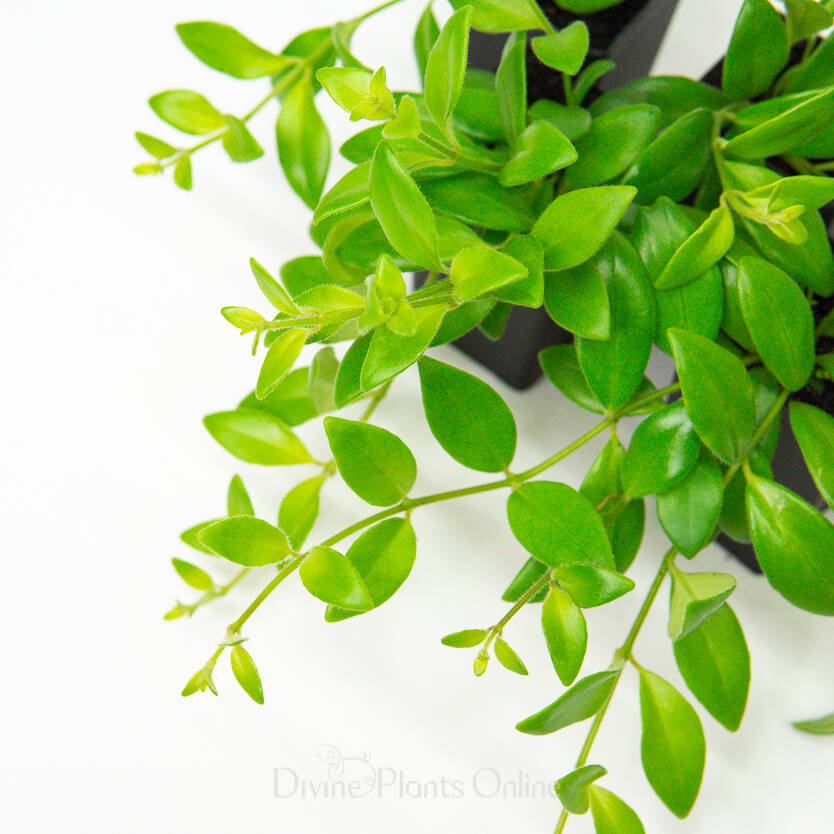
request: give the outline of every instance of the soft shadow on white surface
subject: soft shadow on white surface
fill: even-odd
[[[138,181],[129,171],[142,158],[131,131],[158,129],[144,99],[167,86],[195,87],[230,112],[243,112],[260,94],[260,85],[234,82],[200,66],[177,42],[172,24],[187,19],[222,19],[276,48],[298,31],[364,10],[365,1],[285,3],[155,0],[132,6],[88,0],[76,3],[6,1],[0,10],[0,64],[4,77],[2,274],[5,388],[3,469],[4,567],[0,596],[6,632],[2,650],[2,802],[8,830],[268,832],[475,830],[547,832],[558,814],[555,800],[478,797],[472,774],[493,767],[524,796],[528,782],[552,780],[569,771],[585,729],[579,726],[548,740],[520,736],[513,723],[560,694],[532,611],[512,624],[511,636],[531,668],[529,680],[493,668],[481,681],[472,678],[470,654],[439,647],[440,634],[494,621],[504,609],[497,596],[524,557],[504,524],[504,495],[491,494],[415,513],[420,551],[413,575],[394,601],[372,614],[334,626],[323,623],[320,604],[288,583],[250,623],[251,650],[262,671],[268,704],[258,709],[238,690],[225,664],[216,673],[222,696],[179,699],[178,691],[262,583],[259,579],[187,622],[162,623],[161,614],[183,590],[167,559],[188,555],[176,536],[181,529],[222,511],[227,480],[240,471],[265,517],[273,518],[279,497],[304,473],[264,470],[234,461],[213,443],[199,424],[203,414],[230,406],[252,386],[258,364],[217,311],[226,303],[263,306],[245,263],[252,254],[271,267],[312,250],[305,235],[308,216],[278,173],[267,112],[255,124],[267,158],[247,166],[234,166],[214,147],[195,158],[195,192],[179,193],[169,181]],[[639,737],[635,679],[625,679],[593,754],[610,769],[609,785],[637,807],[649,831],[769,833],[821,829],[834,770],[831,742],[800,737],[787,722],[829,710],[834,700],[831,622],[802,615],[713,548],[698,561],[704,569],[733,569],[740,577],[733,604],[746,628],[755,663],[749,715],[735,739],[704,715],[710,751],[702,796],[689,821],[677,824],[652,795],[637,764]],[[517,464],[532,466],[592,422],[543,382],[523,395],[495,383],[517,414],[521,438]],[[725,0],[683,0],[661,59],[662,70],[701,73],[719,55],[739,3]],[[405,437],[421,464],[417,493],[478,480],[444,455],[423,425],[416,374],[408,373],[379,410],[377,422]],[[287,767],[314,783],[327,777],[323,746],[402,779],[379,799],[274,799],[273,768]],[[385,63],[393,83],[413,86],[417,74],[403,44],[422,6],[412,1],[374,22],[358,38],[357,49],[372,64]],[[606,666],[638,604],[636,594],[592,615],[588,672]],[[659,605],[638,645],[638,657],[677,684]],[[326,533],[365,513],[360,502],[332,484],[318,531]],[[445,778],[465,786],[462,799],[409,798],[406,783],[428,784]],[[665,541],[654,521],[633,577],[645,588]],[[583,451],[551,476],[578,484],[596,447]],[[327,107],[337,147],[350,127],[334,107]],[[452,348],[437,356],[482,374]],[[326,448],[314,425],[302,432],[318,452]],[[569,830],[588,832],[590,820],[580,819]]]

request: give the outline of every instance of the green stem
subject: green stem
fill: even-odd
[[[193,616],[197,609],[214,600],[223,597],[243,579],[251,570],[250,568],[242,568],[230,581],[225,584],[207,591],[192,605],[188,609],[188,616]]]
[[[550,571],[549,570],[527,590],[499,621],[489,630],[489,634],[484,645],[485,650],[495,638],[500,635],[504,628],[520,610],[538,594],[540,590],[547,586],[551,579]]]
[[[302,556],[297,556],[269,582],[242,614],[232,623],[228,627],[229,634],[239,634],[242,627],[268,596],[288,577],[298,568],[302,560]]]
[[[541,24],[543,30],[551,34],[556,34],[557,31],[543,12],[537,0],[532,0],[531,7],[536,17]]]

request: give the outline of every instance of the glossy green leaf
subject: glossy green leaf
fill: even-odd
[[[527,277],[528,272],[526,267],[513,257],[485,246],[473,246],[461,250],[453,260],[448,274],[453,286],[452,296],[456,302],[462,303],[491,292],[493,290]]]
[[[488,632],[483,629],[468,629],[449,634],[440,639],[443,645],[455,648],[473,648],[481,645],[488,636]]]
[[[546,376],[554,386],[569,399],[584,409],[600,414],[606,411],[591,390],[577,360],[575,346],[571,344],[563,344],[547,348],[539,353],[539,362]]]
[[[399,336],[387,328],[379,328],[374,332],[361,368],[360,383],[363,390],[369,391],[387,381],[416,362],[434,339],[444,315],[444,308],[439,306],[416,309],[417,327],[413,336]]]
[[[622,183],[637,188],[638,192],[634,200],[645,205],[650,204],[663,195],[677,202],[682,200],[692,192],[701,180],[709,160],[713,114],[707,110],[699,109],[680,117],[642,151],[622,179]],[[681,153],[683,147],[687,152]]]
[[[376,149],[373,159],[370,178],[370,195],[372,208],[388,239],[394,248],[410,261],[424,267],[442,270],[438,254],[437,225],[431,208],[409,173],[397,159],[387,142],[382,142]]]
[[[560,326],[576,335],[591,339],[606,340],[611,336],[611,318],[608,291],[605,279],[598,266],[598,259],[596,258],[569,270],[548,273],[545,279],[544,304],[549,316]]]
[[[223,115],[227,129],[222,139],[224,149],[232,161],[242,163],[252,161],[261,157],[264,151],[241,119],[228,115]]]
[[[423,357],[419,363],[422,398],[428,424],[434,436],[447,453],[465,466],[479,471],[497,472],[505,470],[511,463],[515,452],[517,432],[513,415],[503,399],[486,383],[474,376],[437,360]]]
[[[722,473],[718,464],[710,455],[702,455],[685,477],[657,498],[657,513],[662,526],[672,542],[685,558],[692,558],[704,548],[713,537],[721,513],[724,489]]]
[[[321,286],[329,283],[333,283],[335,279],[329,274],[324,266],[322,258],[317,256],[304,256],[290,260],[282,266],[280,272],[281,282],[293,298],[316,286]]]
[[[610,525],[609,532],[616,568],[621,573],[626,572],[634,560],[642,543],[645,527],[645,500],[630,501]]]
[[[278,526],[286,533],[293,548],[300,549],[307,538],[315,522],[319,512],[319,496],[324,480],[321,475],[302,482],[289,491],[282,501],[279,509],[278,520]]]
[[[177,24],[176,31],[183,43],[201,62],[214,69],[240,79],[254,79],[280,72],[290,66],[290,62],[286,57],[274,54],[258,46],[232,27],[219,23],[204,21]]]
[[[607,59],[599,59],[589,63],[579,74],[576,78],[574,84],[573,95],[574,101],[580,104],[593,89],[597,82],[605,75],[616,69],[616,63]]]
[[[605,281],[610,311],[609,339],[602,341],[588,338],[580,334],[576,341],[576,350],[579,363],[591,389],[602,404],[609,409],[617,410],[629,401],[642,382],[650,354],[655,327],[655,307],[653,295],[646,272],[634,248],[622,235],[615,233],[591,262],[591,268],[597,270]]]
[[[594,119],[588,132],[577,141],[576,148],[580,159],[565,172],[565,182],[572,188],[596,185],[612,180],[627,170],[641,151],[645,149],[655,136],[661,117],[661,109],[649,104],[635,104],[620,107],[606,112]]]
[[[169,90],[153,96],[149,101],[152,110],[164,121],[185,133],[199,135],[206,134],[224,128],[226,124],[222,116],[205,97],[198,93],[187,90]]]
[[[469,31],[472,18],[472,8],[465,6],[453,14],[442,28],[439,35],[428,56],[425,77],[425,94],[424,99],[427,110],[437,125],[444,131],[462,91],[465,74],[468,51]]]
[[[531,233],[545,245],[545,267],[551,270],[568,269],[586,261],[598,251],[613,232],[637,192],[634,188],[623,186],[604,186],[576,190],[557,197],[544,211],[534,225]]]
[[[613,691],[620,674],[615,669],[587,676],[579,681],[552,704],[516,725],[516,729],[521,732],[533,735],[545,735],[553,733],[569,725],[583,721],[595,715],[607,701]]]
[[[541,561],[553,567],[571,563],[583,563],[613,570],[613,556],[607,534],[602,520],[591,502],[568,485],[549,481],[536,481],[523,484],[513,491],[507,502],[507,512],[511,529],[516,538],[528,552]]]
[[[213,519],[205,522],[202,522],[187,529],[180,534],[180,539],[186,544],[202,552],[214,555],[214,552],[199,540],[199,534],[200,532],[220,519]]]
[[[766,91],[788,62],[789,45],[782,17],[767,0],[745,0],[739,13],[723,65],[722,86],[725,93],[733,100],[743,100],[752,98]]]
[[[323,414],[336,410],[335,396],[335,382],[339,367],[339,363],[333,348],[327,347],[320,350],[316,355],[311,363],[309,377],[309,388],[311,397],[318,413]]]
[[[622,480],[626,493],[633,498],[662,493],[672,488],[686,477],[699,458],[701,445],[692,422],[683,403],[679,401],[666,406],[640,423],[633,436],[623,463]]]
[[[172,563],[175,570],[185,583],[196,590],[205,591],[211,590],[214,586],[214,582],[211,577],[207,572],[195,565],[186,561],[177,558],[173,558]]]
[[[735,589],[737,583],[734,577],[728,574],[712,573],[686,573],[674,568],[672,572],[672,591],[668,629],[669,636],[674,641],[685,637],[697,628],[718,610],[726,601]]]
[[[511,32],[537,28],[540,23],[531,6],[530,0],[449,0],[454,9],[460,9],[466,6],[471,6],[473,10],[472,23],[473,28],[486,32]]]
[[[593,783],[607,774],[607,770],[599,765],[588,765],[579,768],[556,782],[554,788],[565,810],[573,814],[584,814],[589,810],[591,798],[590,788]]]
[[[815,352],[814,320],[810,304],[796,283],[781,269],[760,258],[746,257],[741,259],[738,270],[738,280],[741,308],[745,323],[756,349],[765,365],[784,387],[792,391],[798,390],[806,384],[814,368]]]
[[[232,479],[229,486],[227,497],[227,511],[229,516],[245,515],[254,516],[254,509],[249,495],[239,475],[235,475]]]
[[[511,148],[527,126],[527,100],[526,35],[522,33],[514,33],[507,40],[504,46],[501,59],[495,75],[495,89],[504,136]]]
[[[537,37],[532,40],[531,45],[536,56],[546,65],[560,72],[575,75],[581,70],[590,46],[588,27],[583,21],[579,20],[570,24],[558,32]]]
[[[774,482],[756,475],[748,479],[746,504],[751,536],[758,560],[770,584],[790,602],[801,609],[828,616],[834,616],[834,525],[812,506],[789,490]]]
[[[793,726],[797,729],[810,734],[817,735],[834,735],[834,713],[817,719],[800,721],[794,722]]]
[[[264,704],[264,697],[260,677],[256,665],[248,652],[240,645],[236,645],[231,650],[230,657],[231,667],[235,678],[246,693],[258,704]]]
[[[432,10],[432,2],[429,2],[419,20],[415,31],[413,45],[419,73],[421,79],[425,76],[428,58],[430,52],[439,35],[440,29]]]
[[[580,671],[587,647],[587,628],[584,616],[579,608],[568,594],[556,587],[551,587],[544,601],[541,616],[542,629],[553,665],[561,682],[566,686],[572,684]]]
[[[332,548],[324,547],[315,547],[300,565],[299,576],[306,589],[319,599],[329,604],[354,611],[365,611],[373,608],[373,601],[363,580],[353,563],[345,556]]]
[[[535,584],[541,580],[548,568],[542,563],[530,556],[517,573],[501,597],[503,601],[516,603]],[[544,586],[529,602],[543,602],[549,589]]]
[[[495,656],[502,666],[515,673],[524,676],[528,675],[528,671],[524,663],[512,647],[502,638],[498,636],[494,643]]]
[[[266,354],[256,385],[256,396],[262,400],[274,391],[292,369],[304,346],[307,334],[303,328],[293,328],[282,333],[272,344]]]
[[[301,367],[291,371],[271,394],[262,400],[257,399],[254,391],[239,403],[238,409],[253,409],[267,412],[277,417],[289,426],[296,426],[306,422],[318,414],[314,404],[309,394],[308,383],[309,369]]]
[[[777,84],[779,93],[793,93],[820,89],[834,84],[834,62],[832,58],[834,54],[834,41],[824,37],[818,44],[808,59],[787,70]]]
[[[815,482],[820,493],[830,507],[834,509],[834,442],[834,417],[815,407],[801,402],[791,402],[790,407],[790,415],[791,427],[798,442],[807,467]]]
[[[234,411],[214,413],[204,418],[204,425],[218,443],[241,460],[262,465],[291,465],[311,462],[312,458],[304,445],[281,419],[267,412],[249,408],[240,408]]]
[[[690,691],[718,722],[732,732],[739,728],[745,710],[750,684],[750,657],[742,629],[734,613],[728,604],[724,604],[711,616],[693,631],[673,643],[673,649],[679,670]]]
[[[568,106],[546,99],[540,99],[532,104],[527,112],[529,121],[546,120],[555,125],[570,141],[574,143],[588,132],[592,123],[591,115],[587,109],[577,106]]]
[[[676,250],[655,281],[655,288],[662,290],[686,284],[696,279],[721,260],[733,244],[735,232],[731,211],[725,206],[721,206],[713,211],[691,236]]]
[[[552,173],[572,164],[577,158],[576,150],[567,138],[549,121],[541,120],[532,123],[518,137],[514,150],[514,154],[501,170],[500,181],[504,187],[513,187],[542,179]]]
[[[159,160],[167,158],[176,153],[177,148],[158,138],[142,132],[136,132],[135,137],[143,149],[147,151],[150,155]]]
[[[386,124],[383,129],[383,136],[388,139],[412,138],[418,136],[421,130],[420,118],[417,106],[414,100],[411,96],[406,95],[401,98],[398,105],[397,116]]]
[[[290,544],[283,531],[262,520],[247,516],[237,516],[219,521],[203,529],[198,535],[199,541],[213,552],[237,564],[249,567],[254,567],[274,564],[280,561],[290,553]]]
[[[754,430],[756,417],[752,382],[742,362],[726,350],[698,334],[675,329],[669,332],[684,401],[690,418],[702,441],[714,454],[727,463],[735,463],[745,451]]]
[[[634,589],[634,581],[615,571],[604,569],[595,565],[583,564],[564,564],[554,569],[554,579],[562,589],[568,593],[576,604],[583,609],[608,604]]]
[[[174,168],[173,178],[176,185],[184,190],[191,190],[193,184],[191,163],[189,155],[185,155],[179,159]]]
[[[281,312],[290,315],[297,315],[298,309],[286,291],[264,267],[253,258],[250,258],[250,267],[260,290],[271,304]]]
[[[405,518],[392,518],[381,522],[363,533],[348,550],[347,557],[356,568],[370,594],[374,607],[378,607],[388,600],[399,588],[407,578],[414,564],[416,553],[416,538],[411,523]],[[325,621],[334,622],[354,616],[355,612],[334,606],[329,606],[325,615]]]
[[[329,133],[314,103],[312,84],[306,79],[296,83],[284,97],[276,127],[276,134],[279,159],[288,181],[298,195],[310,209],[315,208],[321,196],[329,166],[331,149]]]
[[[494,298],[513,304],[538,309],[544,302],[544,289],[545,283],[543,270],[544,262],[543,248],[540,242],[529,235],[514,235],[507,240],[501,251],[521,263],[527,270],[527,277],[495,289],[491,294]]]
[[[614,794],[594,784],[590,789],[590,806],[595,828],[596,834],[645,834],[645,830],[636,813],[624,802]]]
[[[644,770],[653,789],[666,806],[679,818],[687,817],[694,804],[701,784],[705,762],[705,740],[700,720],[693,708],[674,687],[652,672],[640,668],[640,695],[642,726],[641,753]]]
[[[793,44],[833,25],[834,20],[829,10],[816,0],[785,0],[787,14],[787,25],[789,36],[789,43]]]

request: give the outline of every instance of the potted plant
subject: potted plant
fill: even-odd
[[[692,696],[728,731],[739,728],[748,695],[750,659],[741,627],[728,602],[737,580],[688,564],[721,532],[750,539],[772,590],[813,615],[834,616],[834,524],[773,476],[771,462],[786,416],[813,481],[828,505],[834,506],[834,416],[832,412],[834,259],[820,212],[834,197],[834,43],[816,35],[833,23],[826,3],[790,0],[784,17],[766,0],[745,0],[723,62],[719,88],[681,77],[644,77],[587,100],[600,69],[586,63],[591,37],[583,19],[557,29],[533,0],[452,0],[454,12],[441,29],[426,8],[414,41],[425,89],[406,93],[352,52],[351,36],[373,14],[300,34],[280,54],[261,48],[229,26],[198,21],[177,27],[184,44],[207,65],[238,78],[269,78],[266,93],[242,119],[223,114],[198,93],[173,89],[150,98],[161,119],[198,139],[183,149],[143,133],[137,138],[156,160],[138,166],[140,175],[172,169],[178,185],[191,188],[191,156],[216,141],[238,162],[263,153],[245,124],[252,113],[278,100],[277,147],[289,183],[314,214],[310,233],[321,253],[288,262],[276,276],[253,260],[251,269],[270,311],[228,306],[221,312],[264,353],[254,390],[236,406],[205,417],[205,427],[225,450],[252,464],[301,467],[305,474],[280,503],[277,525],[255,517],[245,487],[237,476],[229,487],[228,516],[196,525],[182,534],[186,544],[238,566],[224,581],[186,560],[173,562],[178,574],[202,595],[169,611],[174,620],[234,591],[244,574],[261,570],[265,586],[227,629],[225,639],[187,683],[182,695],[211,690],[216,663],[227,653],[239,684],[258,703],[265,697],[246,642],[248,622],[278,586],[296,574],[334,623],[384,605],[407,578],[418,550],[410,515],[433,504],[496,490],[507,491],[507,522],[525,556],[503,597],[509,608],[489,627],[477,624],[443,637],[443,644],[473,651],[475,675],[483,675],[492,659],[519,675],[528,670],[505,636],[512,619],[535,605],[556,675],[567,690],[517,727],[523,733],[546,736],[576,722],[592,722],[574,769],[555,783],[563,807],[555,830],[589,810],[600,833],[644,831],[634,810],[599,784],[607,771],[593,759],[593,743],[627,665],[639,671],[643,767],[654,791],[675,815],[685,818],[696,801],[705,761],[705,736],[696,710],[679,690],[638,662],[633,651],[650,609],[670,585],[668,630],[679,671]],[[600,416],[596,426],[523,472],[513,465],[517,437],[514,417],[500,395],[484,381],[432,357],[430,350],[478,327],[497,335],[512,307],[542,307],[574,338],[547,348],[539,356],[546,375],[568,398]],[[377,405],[404,371],[419,373],[426,422],[442,449],[462,465],[495,478],[426,495],[412,494],[418,462],[401,437],[371,422]],[[608,668],[580,675],[588,636],[583,609],[605,605],[629,592],[644,598]],[[372,507],[367,516],[324,538],[311,535],[324,482],[336,476]],[[314,100],[321,87],[363,128],[340,149],[354,167],[325,191],[331,142]],[[658,564],[651,586],[638,589],[626,574],[640,547],[649,495],[671,545]],[[471,28],[509,34],[495,75],[466,72]],[[560,74],[566,101],[527,100],[527,42],[538,60]],[[600,449],[579,491],[557,480],[559,462],[590,442]],[[316,462],[292,428],[321,418],[333,459]],[[644,375],[653,346],[670,355],[677,381],[658,390]],[[591,12],[617,4],[606,0],[563,0],[563,10]],[[410,292],[403,273],[427,270],[423,286]],[[828,718],[801,724],[810,732],[832,732]],[[296,367],[303,348],[318,344],[309,367]],[[619,439],[637,421],[627,449]]]

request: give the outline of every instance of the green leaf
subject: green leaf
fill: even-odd
[[[560,130],[548,121],[541,120],[531,123],[519,136],[514,149],[514,154],[501,170],[500,181],[504,187],[513,187],[542,179],[554,172],[572,164],[577,158],[577,151]]]
[[[494,647],[496,659],[508,670],[520,675],[525,676],[529,674],[527,669],[523,662],[516,652],[512,649],[508,643],[500,637],[497,637],[494,643]]]
[[[462,249],[453,260],[448,274],[453,286],[452,296],[456,302],[462,303],[486,294],[505,285],[524,279],[528,274],[527,268],[513,257],[485,246],[473,246]]]
[[[644,828],[636,813],[625,803],[614,794],[594,784],[590,789],[590,805],[595,827],[596,834],[645,834]]]
[[[285,289],[280,285],[264,267],[253,258],[250,258],[250,267],[259,288],[270,303],[278,310],[288,315],[298,315],[298,309],[295,305]]]
[[[600,249],[616,227],[637,192],[634,188],[623,186],[605,186],[572,191],[557,197],[544,211],[534,225],[531,233],[545,245],[545,269],[555,270],[571,268],[589,259]]]
[[[214,555],[214,552],[200,541],[198,537],[200,532],[220,519],[213,519],[208,521],[197,524],[184,531],[180,535],[180,539],[189,546],[202,552]]]
[[[709,455],[702,455],[684,478],[657,498],[657,513],[662,526],[672,542],[685,558],[692,558],[704,548],[713,537],[721,512],[724,491],[722,474],[718,463]]]
[[[543,247],[539,241],[529,235],[514,235],[507,240],[502,248],[503,253],[511,256],[525,266],[528,272],[527,277],[498,288],[491,293],[493,297],[512,304],[538,309],[544,302]]]
[[[724,604],[716,612],[693,631],[673,643],[673,649],[679,670],[690,691],[715,719],[733,733],[739,728],[745,710],[750,683],[750,657],[742,629],[734,613],[728,604]]]
[[[817,735],[834,735],[834,714],[830,714],[817,719],[793,722],[793,726],[797,729],[810,734]]]
[[[547,120],[556,126],[570,141],[574,143],[586,134],[591,127],[592,121],[589,111],[583,107],[575,106],[570,107],[547,99],[540,99],[532,104],[527,112],[529,121]]]
[[[568,594],[556,587],[551,587],[543,604],[541,619],[542,628],[553,665],[562,684],[568,687],[575,680],[581,668],[587,646],[587,628],[584,616],[579,608]]]
[[[282,333],[272,344],[266,354],[256,385],[256,397],[262,400],[275,390],[291,371],[304,346],[307,333],[303,328],[293,328]]]
[[[795,282],[783,270],[760,258],[746,257],[741,259],[738,270],[738,282],[742,314],[751,338],[764,364],[784,387],[794,391],[801,389],[807,382],[813,371],[815,360],[814,318],[809,302]]]
[[[381,142],[375,151],[371,168],[370,183],[370,198],[374,213],[392,246],[409,261],[430,269],[442,269],[438,254],[437,224],[431,208],[409,173],[397,159],[387,142]]]
[[[417,105],[411,96],[405,95],[400,99],[397,110],[397,116],[386,124],[383,129],[383,136],[388,139],[411,138],[418,136],[421,131],[421,123]]]
[[[447,453],[468,468],[488,472],[503,472],[511,463],[515,452],[517,432],[513,415],[503,399],[487,384],[473,375],[428,357],[423,357],[419,363],[422,397],[427,421],[432,433]]]
[[[618,4],[621,0],[554,0],[555,5],[568,11],[579,14],[583,14],[597,12]]]
[[[691,193],[701,180],[709,160],[713,115],[709,110],[699,109],[680,117],[642,151],[622,179],[622,183],[637,188],[636,201],[645,205],[650,204],[662,196],[666,196],[675,201],[681,201]],[[686,153],[681,153],[681,147],[686,147]]]
[[[578,562],[613,570],[613,556],[607,534],[601,518],[590,501],[568,485],[549,481],[536,481],[523,484],[513,491],[507,502],[507,512],[512,532],[525,549],[536,558],[552,567]]]
[[[635,250],[622,235],[615,233],[590,264],[590,268],[597,271],[605,281],[610,311],[609,339],[603,341],[587,338],[581,333],[575,342],[578,361],[591,389],[602,405],[611,410],[619,409],[629,401],[642,382],[650,354],[655,327],[655,308],[653,294],[644,268]]]
[[[443,645],[455,648],[473,648],[482,644],[488,635],[487,631],[483,629],[467,629],[444,636],[440,641]]]
[[[313,222],[318,223],[337,214],[346,213],[363,205],[370,201],[370,188],[369,184],[371,165],[369,160],[350,170],[322,197],[315,210],[313,217]]]
[[[323,348],[316,354],[310,367],[309,386],[311,397],[319,414],[323,414],[336,410],[335,397],[335,381],[338,373],[339,363],[332,347]]]
[[[274,564],[280,561],[290,553],[290,544],[284,532],[262,520],[247,516],[237,516],[219,521],[203,529],[198,535],[199,541],[213,552],[237,564],[249,567],[255,567]]]
[[[679,401],[666,406],[640,423],[633,436],[623,463],[622,480],[626,494],[633,498],[662,493],[672,488],[686,477],[699,458],[701,446],[692,422],[683,403]]]
[[[440,30],[432,9],[432,2],[429,2],[419,20],[415,32],[413,44],[420,77],[424,77],[426,72],[428,56],[439,34]]]
[[[416,553],[416,540],[413,528],[408,520],[403,518],[392,518],[381,522],[363,533],[348,550],[347,557],[356,568],[371,596],[374,607],[378,607],[388,600],[399,588],[407,578],[414,564]],[[331,606],[326,610],[325,621],[332,622],[343,620],[356,614],[340,607]]]
[[[472,27],[485,32],[512,32],[538,28],[540,23],[531,6],[530,0],[449,0],[454,9],[460,9],[466,6],[471,6],[473,11],[472,20]]]
[[[324,419],[324,426],[333,455],[340,474],[350,488],[365,501],[376,506],[391,506],[404,498],[413,486],[417,472],[415,459],[407,446],[395,435],[384,429],[361,422],[332,417]]]
[[[590,788],[594,782],[607,774],[607,770],[599,765],[588,765],[579,768],[556,782],[554,788],[565,810],[573,814],[585,814],[589,810],[591,798]]]
[[[261,682],[257,668],[249,653],[241,645],[237,645],[232,648],[230,656],[231,667],[235,678],[246,693],[258,704],[264,704],[264,697]]]
[[[674,641],[685,637],[697,628],[718,610],[726,601],[735,589],[737,584],[736,579],[729,574],[711,573],[684,573],[675,568],[672,572],[672,591],[668,629],[669,637]]]
[[[192,168],[189,154],[185,155],[175,164],[173,176],[175,184],[183,190],[191,190],[193,182],[192,175]]]
[[[550,734],[570,725],[587,719],[595,715],[608,700],[613,691],[620,674],[617,670],[610,670],[593,674],[582,679],[552,704],[516,725],[516,729],[521,732],[533,735],[545,735]]]
[[[264,151],[248,129],[243,121],[227,114],[223,116],[227,129],[222,139],[224,149],[232,161],[242,163],[249,162],[261,157]]]
[[[834,525],[808,503],[781,485],[761,477],[754,475],[748,478],[746,504],[751,536],[758,560],[770,584],[791,603],[810,612],[834,617]]]
[[[442,29],[428,56],[425,77],[425,88],[424,103],[431,117],[441,130],[445,131],[450,117],[461,94],[465,77],[472,9],[465,6],[452,15]]]
[[[778,91],[782,93],[794,93],[804,91],[817,90],[834,84],[834,63],[831,56],[834,51],[834,42],[824,37],[809,58],[786,71],[778,83]]]
[[[828,10],[815,0],[786,0],[785,4],[788,15],[787,24],[790,44],[806,39],[820,31],[828,28],[834,24],[834,19]]]
[[[655,281],[655,288],[662,290],[683,285],[695,280],[723,258],[733,243],[735,234],[732,214],[726,206],[721,206],[713,211],[691,236],[676,250]]]
[[[548,274],[545,279],[544,304],[549,316],[562,327],[578,336],[599,340],[607,340],[611,335],[611,318],[608,291],[605,279],[598,267],[598,257],[571,269]]]
[[[755,160],[785,153],[811,140],[825,129],[834,118],[834,89],[828,89],[782,113],[747,130],[731,139],[724,148],[725,153],[744,159]]]
[[[191,587],[197,590],[203,591],[207,591],[214,588],[214,582],[211,577],[207,572],[195,565],[186,561],[173,557],[172,562],[173,566],[178,575]]]
[[[495,90],[497,97],[498,107],[504,135],[508,144],[512,147],[527,126],[527,96],[526,33],[514,33],[507,40],[503,48],[501,59],[495,77]]]
[[[308,536],[315,522],[319,512],[319,494],[325,479],[321,475],[302,482],[289,491],[282,501],[279,509],[278,520],[278,525],[287,535],[291,545],[297,550],[301,548]]]
[[[574,344],[562,344],[547,348],[539,353],[539,362],[545,374],[551,383],[563,394],[569,399],[584,409],[600,414],[605,413],[605,409],[600,403],[591,390],[578,362]]]
[[[291,465],[311,462],[312,458],[304,445],[281,419],[267,412],[249,408],[240,408],[234,411],[213,413],[204,418],[204,425],[215,440],[232,454],[244,461],[264,465]]]
[[[583,21],[577,20],[558,32],[537,37],[532,40],[532,47],[535,54],[544,64],[558,71],[572,76],[579,72],[585,60],[590,45],[588,27]]]
[[[263,400],[259,400],[253,392],[239,403],[238,409],[251,409],[265,411],[277,417],[289,426],[296,426],[306,422],[318,414],[314,404],[309,394],[308,385],[309,372],[307,368],[297,368],[288,374],[275,390]]]
[[[232,479],[229,486],[227,498],[227,511],[229,516],[234,516],[243,515],[254,516],[254,509],[249,495],[239,475],[235,475]]]
[[[634,589],[634,581],[614,571],[587,564],[564,564],[554,569],[553,576],[560,587],[569,594],[575,603],[582,608],[596,607],[608,604]]]
[[[834,417],[813,406],[793,401],[790,405],[790,415],[791,427],[802,452],[807,467],[820,493],[830,507],[834,508],[834,469],[831,464],[834,459]]]
[[[314,209],[322,194],[329,165],[331,149],[329,133],[314,103],[314,92],[310,80],[304,79],[295,84],[284,97],[276,126],[276,135],[279,158],[286,177],[293,189],[309,208]]]
[[[444,307],[424,307],[416,310],[417,327],[413,336],[399,336],[387,328],[379,328],[374,332],[361,369],[360,383],[363,391],[370,391],[403,371],[417,361],[435,337],[444,315]]]
[[[373,607],[373,601],[363,580],[352,562],[344,555],[329,547],[314,547],[299,567],[299,576],[306,589],[314,596],[328,604],[354,611],[367,611]]]
[[[183,132],[196,135],[207,134],[225,127],[223,116],[215,109],[205,97],[198,93],[187,90],[170,90],[154,95],[148,102],[153,111],[164,121]]]
[[[722,86],[725,93],[733,100],[746,100],[765,92],[788,62],[789,46],[784,24],[780,15],[767,0],[745,0],[738,16],[723,65]]]
[[[590,126],[590,130],[577,141],[576,148],[579,158],[565,173],[565,183],[571,188],[596,185],[612,180],[627,170],[640,152],[644,150],[655,136],[661,117],[661,109],[649,104],[636,104],[619,107],[606,112],[594,119]]]
[[[523,595],[535,584],[540,581],[548,569],[545,565],[530,556],[517,573],[501,597],[504,602],[518,602]],[[544,587],[529,601],[533,603],[543,602],[549,589]]]
[[[155,137],[145,133],[137,132],[134,134],[137,141],[150,155],[159,160],[164,159],[171,156],[177,152],[177,148]]]
[[[702,779],[705,761],[705,740],[700,720],[693,708],[674,687],[652,672],[640,668],[640,695],[642,726],[641,754],[644,770],[653,789],[666,806],[678,817],[683,818],[688,815],[697,797]]]
[[[714,454],[727,463],[735,463],[746,450],[755,427],[756,418],[752,382],[742,362],[726,350],[700,335],[672,328],[669,334],[686,409],[695,428],[704,443]]]
[[[200,21],[180,24],[176,26],[177,33],[184,44],[201,62],[214,69],[240,79],[252,79],[275,74],[282,71],[290,66],[290,61],[286,57],[274,54],[258,46],[232,27],[214,22]]]

